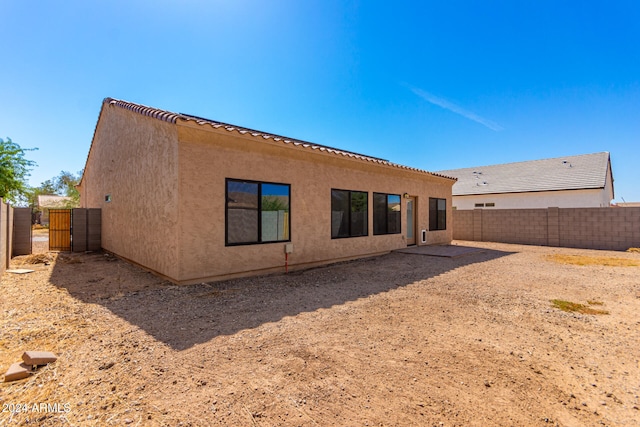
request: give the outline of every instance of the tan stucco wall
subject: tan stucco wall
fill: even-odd
[[[180,242],[179,252],[181,261],[177,281],[187,283],[191,282],[274,270],[283,271],[285,262],[284,243],[275,243],[225,247],[225,178],[230,178],[291,184],[291,240],[295,249],[289,260],[289,268],[294,268],[381,253],[406,246],[406,200],[402,199],[402,234],[390,235],[373,235],[373,192],[400,194],[406,193],[417,197],[417,243],[420,244],[420,230],[428,228],[429,197],[447,198],[447,230],[428,232],[428,244],[451,242],[452,236],[451,188],[453,181],[413,171],[408,171],[295,147],[285,144],[204,125],[178,121],[179,146]],[[331,188],[369,192],[368,220],[369,236],[331,240]]]
[[[178,195],[177,191],[178,167],[177,131],[175,125],[107,104],[103,105],[80,187],[81,207],[102,208],[102,248],[169,277],[178,277],[178,250],[179,246],[178,225]],[[107,203],[104,197],[111,194],[111,202]]]
[[[102,209],[102,247],[107,250],[167,277],[177,283],[190,283],[274,271],[284,271],[284,242],[225,247],[225,179],[230,178],[290,184],[291,243],[295,246],[288,263],[291,269],[383,253],[406,246],[406,200],[402,199],[402,234],[373,236],[373,192],[412,195],[417,199],[416,241],[420,245],[420,230],[428,229],[429,197],[447,198],[447,230],[428,232],[427,244],[446,243],[452,240],[451,180],[426,174],[305,149],[263,138],[180,120],[177,125],[104,103],[100,116],[80,187],[82,207]],[[331,188],[367,192],[369,196],[368,209],[369,236],[331,240]],[[111,202],[104,201],[106,194],[111,196]]]

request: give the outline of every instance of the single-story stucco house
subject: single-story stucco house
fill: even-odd
[[[178,114],[124,101],[107,98],[103,102],[79,188],[82,207],[102,209],[102,248],[142,266],[178,284],[185,284],[301,268],[380,254],[411,245],[446,244],[452,240],[451,191],[454,178],[392,163],[386,160],[183,114]]]
[[[609,207],[614,197],[614,190],[610,156],[608,152],[597,153],[503,164],[440,171],[436,173],[457,178],[457,182],[453,185],[453,208],[463,210],[482,208],[495,209],[516,209],[557,207],[562,208]]]

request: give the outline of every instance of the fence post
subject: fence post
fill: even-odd
[[[7,226],[5,225],[5,221],[7,221],[5,210],[5,205],[2,198],[0,198],[0,274],[1,276],[7,266],[7,260],[6,262],[7,252],[7,241],[5,241],[5,234],[7,230]]]
[[[2,264],[2,268],[0,268],[0,273],[4,272],[6,269],[10,268],[11,257],[12,253],[12,237],[13,222],[12,207],[1,198],[0,199],[0,245],[2,245],[0,252],[0,261]]]

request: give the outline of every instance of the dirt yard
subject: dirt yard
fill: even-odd
[[[539,426],[640,426],[640,266],[564,265],[547,257],[552,254],[625,259],[640,264],[640,254],[465,242],[455,244],[480,247],[485,251],[451,259],[399,253],[295,273],[180,287],[103,253],[56,255],[50,264],[23,264],[25,257],[14,258],[14,267],[36,269],[32,274],[4,274],[0,288],[1,309],[0,366],[2,373],[27,350],[49,350],[60,356],[56,363],[42,367],[28,379],[0,384],[0,426],[26,425],[49,426],[206,426],[210,425],[239,426]],[[565,312],[551,306],[555,298],[610,312],[600,315]]]

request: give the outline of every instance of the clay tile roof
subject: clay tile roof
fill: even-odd
[[[164,121],[172,123],[176,123],[176,119],[180,116],[177,114],[145,106],[124,101],[107,98],[103,102],[110,105],[115,105],[138,113],[147,116],[152,117]]]
[[[256,138],[260,138],[298,147],[302,149],[310,149],[351,158],[367,162],[374,163],[417,172],[452,180],[456,179],[442,174],[430,172],[416,168],[400,165],[387,160],[331,147],[268,133],[196,116],[182,113],[174,113],[121,100],[109,98],[105,98],[102,105],[108,105],[120,107],[143,115],[174,124],[179,120],[195,122],[200,125],[209,125],[216,129],[223,129],[230,132],[237,132],[243,135],[250,135]]]
[[[608,152],[596,153],[503,164],[441,171],[437,173],[455,177],[458,179],[452,190],[454,196],[485,194],[530,192],[604,188],[610,167],[610,156]]]

